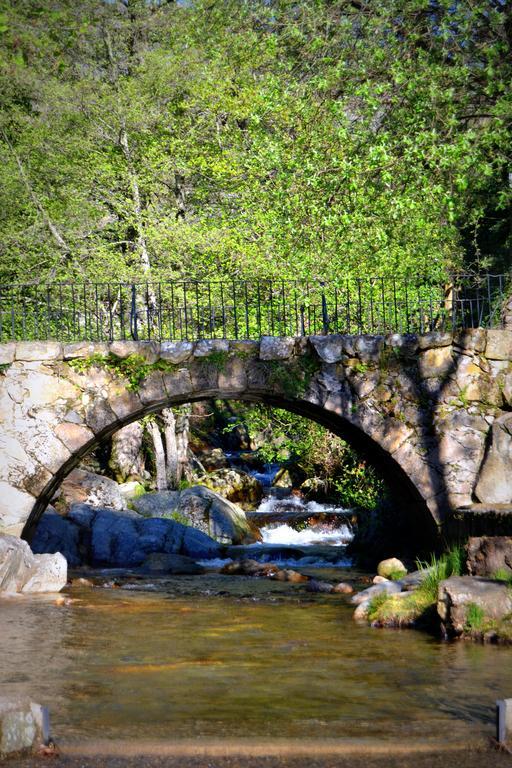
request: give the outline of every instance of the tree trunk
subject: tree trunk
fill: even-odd
[[[176,430],[176,420],[173,412],[171,408],[167,408],[162,411],[162,416],[164,424],[164,428],[166,455],[166,464],[168,487],[174,489],[178,487],[180,479]]]
[[[117,482],[125,482],[128,480],[143,480],[145,464],[142,450],[143,436],[143,425],[139,422],[134,422],[118,430],[112,437],[112,445],[111,456],[109,462],[109,467],[115,474]]]
[[[188,454],[189,435],[190,405],[183,407],[176,421],[176,434],[177,456],[178,460],[177,473],[178,483],[184,477],[189,480],[190,476]]]
[[[156,486],[158,491],[167,490],[168,486],[167,482],[166,461],[164,448],[161,434],[157,422],[151,419],[148,426],[153,442],[155,456],[156,476]]]

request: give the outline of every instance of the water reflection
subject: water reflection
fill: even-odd
[[[26,694],[51,708],[55,732],[61,741],[99,736],[126,739],[212,737],[371,738],[390,740],[415,737],[437,741],[458,738],[464,740],[491,733],[495,700],[512,691],[511,649],[442,643],[413,631],[379,631],[353,624],[351,608],[341,596],[307,596],[298,586],[245,578],[208,576],[173,579],[159,585],[159,592],[94,589],[74,590],[72,605],[60,606],[39,596],[1,602],[0,675],[3,693]]]

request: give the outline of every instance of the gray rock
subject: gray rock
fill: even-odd
[[[35,592],[58,592],[65,586],[67,579],[67,564],[65,558],[60,554],[44,554],[34,555],[26,542],[14,536],[0,535],[0,592],[9,594]]]
[[[432,331],[418,336],[418,346],[420,350],[424,350],[449,346],[452,342],[452,334],[448,332],[436,331]]]
[[[194,528],[188,526],[184,526],[184,531],[182,545],[182,553],[194,559],[211,559],[221,556],[223,549],[215,540],[203,532]]]
[[[18,753],[35,749],[39,746],[47,743],[50,737],[48,709],[23,697],[10,698],[2,696],[0,700],[0,757],[4,758],[13,753]]]
[[[146,517],[168,516],[177,510],[180,498],[180,491],[158,491],[144,494],[136,498],[132,499],[131,504],[138,513]]]
[[[293,355],[295,344],[295,339],[291,337],[285,337],[281,338],[269,336],[262,336],[260,344],[260,360],[270,361],[275,360],[282,360],[287,359]]]
[[[401,585],[396,582],[388,581],[381,583],[375,584],[356,594],[351,599],[351,603],[358,605],[370,600],[374,597],[384,594],[396,594],[401,592]]]
[[[149,555],[146,559],[141,567],[142,573],[163,573],[179,575],[191,575],[204,573],[204,568],[196,563],[192,558],[182,555],[161,553],[157,552]]]
[[[117,483],[109,478],[83,470],[75,469],[66,477],[61,486],[59,500],[57,504],[65,510],[70,508],[73,504],[82,503],[100,507],[122,510],[126,505]]]
[[[167,341],[161,342],[160,351],[160,357],[163,359],[168,361],[173,364],[179,364],[189,360],[192,354],[194,346],[192,342],[184,341]]]
[[[384,337],[376,335],[363,335],[357,337],[355,343],[355,353],[363,360],[376,362],[379,360],[381,352],[384,346]]]
[[[61,344],[56,342],[46,341],[44,342],[18,342],[16,346],[16,360],[28,362],[33,361],[50,361],[62,359],[63,350]]]
[[[512,591],[506,583],[488,580],[480,577],[462,576],[453,576],[439,583],[437,611],[448,632],[455,635],[460,634],[465,630],[468,608],[472,605],[477,605],[482,609],[486,618],[496,620],[500,620],[512,611]]]
[[[329,363],[334,363],[341,360],[343,352],[343,336],[336,334],[332,334],[324,336],[310,336],[309,341],[322,361]]]
[[[199,358],[207,357],[215,352],[227,353],[229,350],[229,341],[225,339],[208,339],[197,342],[194,351],[194,357]]]
[[[492,442],[481,469],[475,491],[477,497],[481,503],[507,503],[512,502],[512,414],[506,413],[493,421],[492,430]]]
[[[16,343],[14,342],[10,342],[8,343],[0,344],[0,365],[9,365],[15,360]]]
[[[325,582],[312,579],[305,586],[306,591],[316,593],[324,593],[329,594],[334,592],[334,588],[332,584]]]
[[[178,507],[179,513],[183,515],[192,526],[202,531],[220,543],[233,544],[251,543],[256,540],[248,521],[242,509],[213,491],[201,486],[195,486],[181,492]]]
[[[484,536],[482,537],[470,537],[468,541],[467,552],[467,563],[469,574],[477,576],[493,576],[498,571],[504,571],[512,575],[512,537],[504,536]]]

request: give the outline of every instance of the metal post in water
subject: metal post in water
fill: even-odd
[[[512,739],[512,699],[505,699],[496,701],[497,729],[497,740],[499,744],[504,744]]]

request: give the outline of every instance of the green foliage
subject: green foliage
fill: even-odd
[[[492,577],[493,579],[506,582],[512,586],[512,572],[505,568],[501,568],[494,573]]]
[[[214,350],[208,354],[207,358],[204,359],[206,363],[210,365],[214,368],[219,371],[223,370],[229,358],[229,352],[225,350]]]
[[[5,375],[6,371],[10,368],[11,364],[9,363],[3,363],[5,364],[0,364],[0,375]]]
[[[174,511],[168,515],[168,518],[174,521],[186,526],[190,525],[190,522],[186,516],[186,515],[178,511]]]
[[[466,631],[478,631],[482,629],[485,621],[485,614],[483,608],[476,603],[470,602],[467,606],[466,610],[465,625]]]
[[[290,463],[303,478],[316,476],[324,482],[328,493],[337,503],[347,508],[360,507],[373,508],[385,492],[385,485],[368,463],[344,441],[316,423],[297,415],[278,408],[271,408],[261,405],[249,405],[240,403],[237,407],[238,418],[224,428],[225,432],[233,431],[242,424],[247,428],[251,440],[261,443],[258,452],[264,462]]]
[[[388,578],[393,581],[399,581],[404,577],[407,575],[407,571],[403,570],[397,570],[395,571],[391,571],[388,575],[387,579]]]
[[[146,377],[156,371],[171,373],[175,371],[177,366],[167,361],[160,359],[153,363],[148,363],[143,356],[134,354],[124,358],[119,358],[113,355],[105,356],[95,354],[88,357],[72,360],[68,364],[80,373],[86,372],[92,367],[104,367],[111,371],[117,376],[121,377],[127,380],[127,389],[130,391],[137,391]]]
[[[437,601],[439,583],[451,576],[456,576],[464,573],[465,563],[465,552],[464,548],[460,546],[455,546],[439,557],[432,555],[430,562],[417,562],[418,567],[425,574],[419,589],[430,598],[432,603]]]
[[[334,278],[376,274],[443,279],[452,268],[503,268],[509,265],[511,188],[508,182],[512,65],[509,4],[496,2],[455,3],[443,0],[430,6],[394,0],[372,3],[247,1],[131,2],[128,13],[123,3],[54,0],[4,2],[0,19],[0,152],[0,217],[3,235],[0,250],[0,283],[28,280],[132,280],[148,274],[156,278],[211,277]]]

